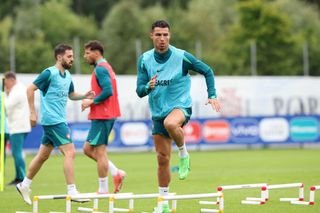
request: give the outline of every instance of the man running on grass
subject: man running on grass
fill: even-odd
[[[189,121],[192,111],[191,112],[192,103],[190,93],[191,80],[188,71],[192,70],[204,75],[207,84],[208,98],[207,104],[209,104],[219,113],[220,107],[216,94],[213,71],[209,66],[197,59],[189,53],[173,46],[169,45],[170,37],[170,25],[165,21],[161,20],[153,23],[151,29],[150,37],[153,42],[154,48],[144,53],[140,56],[138,66],[137,87],[136,91],[139,97],[149,96],[149,105],[152,116],[153,126],[152,132],[158,161],[158,175],[159,193],[163,196],[168,195],[170,179],[170,163],[172,140],[175,142],[179,150],[179,155],[180,159],[179,166],[179,179],[183,180],[187,178],[190,168],[190,157],[187,151],[184,139],[184,133],[182,127]],[[165,201],[162,212],[166,213],[170,211],[167,200]]]
[[[67,99],[78,100],[94,97],[94,92],[90,91],[83,95],[75,93],[73,84],[69,70],[72,66],[73,62],[73,51],[71,46],[64,44],[58,44],[54,50],[54,54],[56,61],[55,65],[50,67],[46,68],[28,88],[27,93],[30,111],[30,121],[33,127],[35,126],[37,121],[37,116],[34,104],[34,93],[38,88],[40,91],[40,114],[41,120],[40,122],[43,127],[44,132],[39,150],[37,154],[31,162],[28,168],[27,173],[23,181],[15,186],[27,204],[31,205],[30,194],[31,192],[30,187],[32,180],[38,172],[43,164],[49,157],[54,147],[58,147],[64,156],[64,173],[67,185],[67,194],[72,195],[78,194],[78,193],[74,180],[74,168],[75,148],[70,137],[70,132],[66,122],[66,113]],[[89,201],[86,199],[80,200],[73,200],[79,202],[84,202]]]
[[[120,116],[120,111],[117,88],[116,76],[110,64],[103,58],[104,50],[103,45],[98,41],[90,41],[85,44],[85,50],[84,57],[87,63],[94,66],[91,79],[91,88],[95,93],[95,99],[84,99],[82,105],[82,111],[90,107],[90,112],[88,116],[89,120],[91,120],[91,125],[86,142],[84,144],[83,149],[85,154],[92,159],[97,162],[97,167],[99,179],[99,186],[98,193],[109,193],[108,184],[108,171],[109,169],[113,177],[114,189],[114,193],[117,193],[121,189],[126,173],[121,170],[116,168],[114,164],[107,158],[107,151],[108,139],[114,124],[116,118]]]

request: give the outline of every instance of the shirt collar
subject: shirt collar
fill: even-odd
[[[98,64],[102,62],[106,62],[106,59],[104,58],[102,58],[96,62],[94,66],[96,67],[97,65]]]
[[[156,51],[154,51],[155,59],[159,62],[167,61],[171,55],[172,53],[172,49],[171,51],[170,45],[168,49],[166,52],[162,53],[160,53]]]

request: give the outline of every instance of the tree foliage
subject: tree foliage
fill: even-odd
[[[41,33],[40,28],[40,12],[39,14],[40,1],[38,0],[31,0],[27,1],[21,1],[21,5],[20,6],[17,10],[17,14],[14,27],[14,32],[18,39],[30,39],[36,36],[40,33]]]
[[[10,30],[12,29],[13,21],[11,17],[7,16],[5,18],[0,21],[0,50],[1,48],[0,55],[0,63],[2,66],[1,68],[4,70],[9,70],[9,56],[8,58],[9,52],[9,42]]]
[[[0,13],[0,20],[6,17],[7,16],[13,16],[15,14],[15,10],[19,5],[19,0],[1,0]]]
[[[257,49],[257,70],[259,75],[296,75],[301,74],[302,67],[297,64],[297,42],[294,37],[289,32],[291,21],[287,15],[279,13],[279,9],[273,1],[254,0],[250,1],[242,1],[239,5],[239,21],[228,34],[226,39],[231,42],[225,42],[223,51],[226,55],[221,59],[226,61],[221,62],[228,74],[250,74],[250,45],[252,42],[256,43]]]
[[[43,40],[43,38],[39,37],[31,39],[22,41],[23,40],[18,40],[16,43],[16,71],[24,73],[39,73],[45,69],[47,67],[54,65],[54,57],[51,45]]]
[[[83,40],[88,40],[97,34],[97,28],[95,23],[91,18],[78,16],[70,9],[69,4],[70,4],[69,0],[49,0],[45,1],[41,4],[39,0],[30,0],[28,1],[22,1],[21,6],[17,9],[17,13],[14,27],[12,28],[16,39],[15,46],[16,52],[16,68],[18,72],[32,73],[33,72],[40,72],[44,68],[53,64],[54,60],[52,53],[53,51],[53,47],[59,43],[64,43],[73,44],[74,37],[78,37]],[[5,35],[8,42],[10,33]],[[7,44],[5,49],[9,49]]]
[[[78,16],[65,4],[61,2],[55,0],[51,0],[42,5],[40,9],[41,19],[41,29],[45,32],[45,40],[55,45],[63,41],[63,42],[72,43],[74,37],[76,36],[82,39],[86,39],[95,36],[97,32],[97,28],[95,22],[91,19],[86,17]]]
[[[235,4],[237,0],[217,0],[213,1],[201,0],[192,0],[188,7],[190,12],[185,15],[185,25],[180,27],[184,28],[182,32],[188,35],[190,44],[190,49],[188,49],[190,52],[196,54],[195,45],[196,42],[200,42],[202,52],[201,56],[204,61],[208,64],[215,67],[220,63],[218,59],[221,52],[221,44],[225,36],[236,21],[238,15]],[[223,70],[217,67],[216,72],[218,74],[222,74]]]
[[[304,43],[309,45],[310,75],[320,76],[320,25],[319,10],[316,6],[319,1],[307,0],[172,0],[112,0],[108,1],[102,0],[88,1],[76,0],[1,0],[0,10],[0,62],[5,70],[9,69],[9,39],[10,35],[15,35],[16,67],[18,72],[38,72],[45,67],[53,63],[52,48],[58,43],[68,43],[73,45],[75,38],[79,38],[81,51],[78,55],[83,56],[83,44],[89,40],[98,39],[105,43],[106,57],[119,74],[136,74],[136,63],[141,41],[141,52],[153,48],[149,36],[151,24],[158,19],[168,20],[171,25],[171,43],[200,57],[209,65],[214,67],[217,75],[250,75],[250,44],[255,43],[257,47],[257,70],[259,75],[303,75],[303,69],[302,59]],[[82,73],[90,72],[81,56],[80,58]]]
[[[318,0],[301,0],[303,1],[314,5],[318,8],[318,12],[320,12],[320,1]]]
[[[99,34],[99,38],[106,44],[106,54],[111,63],[117,72],[125,74],[135,73],[136,67],[136,61],[137,59],[135,49],[135,44],[136,40],[142,36],[140,16],[140,10],[138,6],[131,1],[127,0],[128,1],[123,1],[115,6],[110,12],[110,13],[104,20],[101,31]]]
[[[119,1],[115,0],[95,0],[91,1],[83,0],[73,0],[71,6],[71,7],[76,14],[80,15],[84,15],[94,17],[94,18],[98,24],[99,25],[101,25],[106,13],[108,13],[113,6]]]
[[[144,8],[152,6],[156,4],[160,4],[161,6],[165,8],[169,8],[173,6],[178,6],[183,9],[186,9],[190,0],[140,0],[140,5]]]
[[[289,33],[295,37],[299,42],[298,46],[301,56],[302,54],[302,49],[304,44],[308,44],[309,52],[310,74],[318,76],[320,75],[320,59],[319,61],[320,55],[320,20],[319,22],[320,14],[312,6],[308,5],[301,1],[281,0],[277,1],[277,3],[279,6],[281,13],[284,13],[291,17],[292,23]]]

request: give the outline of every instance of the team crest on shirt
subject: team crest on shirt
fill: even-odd
[[[70,134],[68,134],[67,133],[66,138],[70,139]]]

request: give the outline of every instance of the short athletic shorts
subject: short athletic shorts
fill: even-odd
[[[157,135],[155,134],[163,135],[169,137],[170,137],[169,133],[167,131],[164,126],[164,121],[166,117],[158,119],[152,119],[153,123],[152,131],[152,135]],[[192,112],[192,108],[178,108],[183,111],[184,114],[186,119],[182,125],[182,127],[187,124],[190,119]]]
[[[43,125],[44,134],[43,135],[41,143],[44,145],[48,145],[50,144],[54,146],[54,147],[58,147],[65,144],[72,143],[71,139],[70,132],[69,128],[66,123],[58,123],[60,124],[52,125]]]
[[[109,135],[114,125],[115,119],[111,119],[107,120],[92,120],[91,123],[91,127],[88,134],[86,142],[87,141],[88,141],[90,145],[95,146],[102,144],[108,145],[108,141]]]

